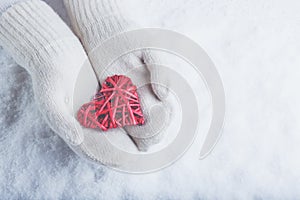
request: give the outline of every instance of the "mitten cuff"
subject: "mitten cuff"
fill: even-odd
[[[74,59],[78,59],[85,60],[85,54],[79,41],[73,33],[54,11],[45,3],[39,0],[31,0],[16,4],[11,7],[4,13],[2,15],[0,19],[0,43],[13,57],[20,65],[31,71],[41,66],[54,66],[58,64],[59,58],[74,52],[79,55],[73,55]]]
[[[105,40],[119,33],[127,30],[130,28],[135,27],[134,23],[130,22],[126,20],[121,16],[121,12],[117,5],[115,1],[107,0],[64,0],[65,5],[67,9],[72,25],[73,29],[78,37],[81,39],[85,48],[88,53],[90,52]]]

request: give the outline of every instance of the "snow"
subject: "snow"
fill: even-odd
[[[20,67],[0,48],[0,164],[0,199],[71,199],[142,199],[295,199],[300,197],[300,162],[299,158],[300,146],[300,94],[298,90],[300,82],[300,56],[296,56],[300,51],[300,2],[295,0],[280,1],[238,0],[211,0],[207,1],[191,0],[184,1],[164,0],[157,2],[148,0],[144,1],[121,1],[123,11],[146,27],[151,26],[162,27],[178,31],[187,35],[196,41],[205,49],[216,65],[223,80],[227,101],[227,116],[222,138],[210,156],[203,160],[198,160],[199,148],[195,143],[185,156],[173,165],[159,172],[145,175],[132,175],[117,172],[102,166],[97,166],[79,158],[68,147],[44,122],[34,103],[30,76]],[[60,0],[49,0],[62,17],[66,16]]]

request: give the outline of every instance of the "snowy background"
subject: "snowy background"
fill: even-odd
[[[42,119],[33,99],[31,80],[27,72],[18,66],[1,48],[0,51],[0,199],[68,199],[72,197],[76,199],[217,199],[300,199],[300,95],[299,91],[300,75],[300,0],[271,0],[267,1],[253,0],[181,0],[142,1],[122,1],[123,10],[145,26],[162,27],[178,31],[190,37],[197,42],[205,49],[216,65],[223,80],[227,101],[227,117],[222,138],[210,156],[201,161],[197,160],[199,148],[193,146],[182,159],[170,167],[154,174],[140,175],[131,175],[119,173],[101,166],[97,166],[80,159],[68,147],[59,137],[52,132]],[[66,16],[60,0],[48,0],[50,5],[56,9],[62,17]]]

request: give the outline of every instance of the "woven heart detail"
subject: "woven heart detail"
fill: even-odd
[[[79,110],[77,114],[77,118],[81,125],[85,127],[95,129],[99,128],[105,131],[112,128],[122,127],[130,125],[143,125],[145,121],[141,108],[136,86],[132,83],[131,79],[125,76],[121,75],[113,75],[115,76],[108,77],[102,85],[101,89],[97,92],[92,101],[83,105]]]

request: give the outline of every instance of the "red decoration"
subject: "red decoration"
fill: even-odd
[[[138,95],[136,91],[137,90],[136,86],[132,83],[131,79],[125,76],[121,75],[115,75],[111,77],[108,77],[102,85],[102,87],[96,94],[93,100],[89,103],[84,104],[80,109],[77,114],[77,118],[81,125],[85,127],[94,129],[99,128],[105,131],[112,128],[123,127],[129,125],[143,125],[145,121],[141,108]]]

